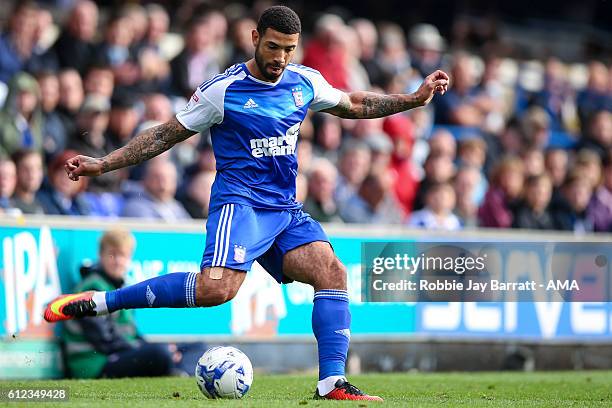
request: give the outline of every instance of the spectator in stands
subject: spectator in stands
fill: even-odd
[[[486,116],[493,107],[490,102],[488,97],[482,95],[476,87],[476,80],[474,64],[470,56],[466,54],[457,54],[453,59],[451,70],[451,86],[443,98],[434,99],[436,111],[436,123],[475,127],[481,127],[484,123]]]
[[[388,136],[384,132],[380,131],[368,135],[364,140],[369,147],[371,152],[370,172],[386,171],[390,166],[393,149],[394,145]]]
[[[592,61],[589,65],[589,74],[587,87],[578,94],[576,102],[581,124],[584,130],[586,128],[589,120],[596,112],[603,111],[612,111],[612,94],[610,91],[612,85],[607,67],[602,63],[598,61]]]
[[[419,185],[415,199],[414,206],[414,210],[420,210],[426,205],[425,196],[430,185],[450,182],[455,174],[455,167],[451,158],[446,155],[430,153],[424,164],[424,168],[425,174]]]
[[[593,193],[593,189],[586,175],[581,170],[574,170],[568,174],[561,190],[562,198],[551,210],[556,228],[562,230],[572,231],[579,234],[594,231],[594,226],[592,220],[587,212],[587,208],[591,200]]]
[[[139,114],[135,107],[137,100],[132,93],[118,92],[111,98],[111,108],[109,114],[109,120],[106,138],[108,142],[113,146],[113,149],[119,148],[127,143],[135,133],[139,118]]]
[[[96,94],[88,94],[85,99],[76,120],[78,130],[71,138],[69,144],[69,148],[77,151],[81,154],[93,157],[103,157],[113,150],[114,146],[106,136],[109,120],[110,101],[105,96]],[[92,192],[118,192],[121,182],[123,178],[124,172],[110,172],[91,179],[88,186],[88,190]]]
[[[26,1],[16,3],[15,8],[10,15],[7,30],[0,37],[0,83],[8,83],[14,75],[26,68],[26,65],[32,54],[36,39],[35,35],[38,9],[34,2]]]
[[[402,222],[403,217],[401,211],[395,201],[392,191],[392,181],[391,174],[387,171],[380,171],[377,173],[370,173],[363,181],[358,191],[358,195],[354,195],[345,203],[339,203],[339,211],[340,215],[345,222],[353,223],[376,224],[397,224]]]
[[[58,76],[51,72],[46,71],[38,74],[37,78],[39,87],[41,92],[41,104],[43,120],[43,148],[46,158],[49,159],[56,154],[64,150],[67,142],[67,137],[63,122],[57,110],[60,97],[60,89]]]
[[[131,48],[134,38],[134,27],[131,26],[131,19],[124,15],[113,16],[107,25],[102,43],[97,46],[95,63],[106,66],[111,67],[117,86],[128,87],[134,85],[140,78],[140,74],[136,58]]]
[[[462,227],[478,227],[478,208],[484,198],[478,191],[482,184],[482,174],[477,167],[469,166],[461,166],[457,172],[453,182],[453,186],[455,191],[456,201],[455,213],[459,219]]]
[[[49,184],[39,192],[38,197],[45,213],[49,215],[67,215],[74,216],[90,214],[90,208],[82,193],[86,189],[87,183],[87,178],[82,177],[76,182],[69,179],[66,175],[64,164],[68,159],[77,155],[77,151],[66,150],[55,157],[48,168],[48,174]]]
[[[602,185],[598,187],[594,194],[588,209],[587,211],[589,219],[593,221],[595,231],[602,232],[612,232],[612,149],[608,154],[604,162],[603,173],[603,181]]]
[[[76,69],[65,69],[59,73],[60,97],[57,111],[64,126],[66,135],[72,135],[77,131],[76,126],[76,117],[79,112],[84,99],[84,90],[81,77]]]
[[[60,36],[54,46],[54,51],[58,57],[61,68],[73,68],[83,75],[91,63],[96,60],[96,47],[94,41],[96,34],[98,22],[98,7],[93,1],[87,0],[78,0],[72,9],[66,25],[62,31]]]
[[[208,217],[210,201],[210,197],[212,185],[215,179],[215,171],[201,171],[192,177],[186,189],[186,192],[180,197],[180,201],[191,217],[195,219],[203,219]]]
[[[349,86],[349,69],[347,65],[345,44],[341,37],[344,32],[345,25],[341,18],[333,14],[324,14],[318,18],[315,24],[313,36],[305,46],[304,53],[303,64],[319,71],[327,80],[330,84],[336,88],[344,90],[348,90]]]
[[[28,150],[26,149],[15,152],[12,157],[16,168],[16,185],[13,197],[13,202],[15,207],[20,209],[23,214],[44,214],[44,210],[37,196],[43,180],[43,159],[40,153],[34,150]]]
[[[522,161],[514,156],[508,156],[501,159],[494,167],[491,174],[489,188],[486,194],[483,202],[478,211],[479,225],[483,227],[500,228],[510,228],[513,223],[513,212],[522,196],[525,171],[524,165]]]
[[[114,77],[113,71],[110,66],[104,65],[94,65],[89,68],[85,76],[83,85],[85,94],[98,94],[110,99],[113,95],[115,78]]]
[[[429,230],[438,230],[453,231],[460,230],[462,227],[460,220],[453,212],[456,202],[455,191],[450,183],[445,182],[433,184],[428,188],[425,197],[426,206],[423,209],[413,212],[409,219],[407,225],[416,228],[421,228]]]
[[[380,40],[380,50],[378,57],[381,65],[386,73],[408,79],[412,73],[411,60],[406,45],[405,38],[406,38],[404,30],[399,25],[392,23],[386,23],[379,28]]]
[[[143,122],[152,121],[163,123],[167,122],[173,115],[172,106],[170,100],[164,95],[159,93],[155,93],[146,96],[144,99],[144,112],[142,120]]]
[[[384,87],[386,74],[379,59],[377,54],[378,38],[378,33],[375,25],[370,20],[363,18],[351,20],[350,25],[355,31],[358,37],[359,43],[359,50],[360,62],[366,71],[371,84],[378,87]]]
[[[534,105],[533,107],[529,108],[522,118],[521,123],[522,133],[524,137],[524,143],[528,146],[526,147],[541,149],[545,148],[549,140],[550,134],[551,121],[549,116],[543,108]]]
[[[101,317],[87,317],[66,322],[62,334],[66,349],[66,358],[70,376],[74,378],[95,378],[104,377],[111,378],[171,375],[173,364],[172,356],[167,345],[146,342],[138,335],[132,310],[122,310],[117,313]],[[130,265],[135,246],[135,239],[127,230],[115,229],[104,233],[100,241],[98,263],[80,268],[83,279],[73,290],[77,291],[111,291],[122,287]]]
[[[343,222],[339,215],[339,210],[334,198],[334,192],[336,188],[337,174],[337,169],[328,159],[320,158],[313,161],[309,175],[308,182],[308,195],[304,203],[304,211],[308,213],[316,220],[320,222]]]
[[[14,193],[17,182],[16,170],[14,162],[8,158],[0,156],[0,215],[4,214],[13,215],[20,215],[21,212],[12,198]]]
[[[142,195],[128,199],[123,210],[122,216],[170,221],[190,219],[189,215],[183,206],[174,198],[177,188],[177,173],[175,165],[164,157],[160,157],[153,160],[149,161],[146,167],[143,182],[144,191]]]
[[[220,65],[216,58],[214,38],[211,26],[209,20],[202,17],[194,19],[189,25],[185,40],[185,47],[181,53],[171,61],[172,82],[173,92],[177,95],[189,98],[198,86],[220,72]]]
[[[9,83],[9,92],[3,109],[0,113],[0,152],[4,154],[9,155],[22,148],[29,148],[42,151],[44,125],[41,105],[40,100],[40,90],[36,81],[32,76],[24,72],[21,72],[13,77]]]
[[[161,44],[162,41],[168,32],[170,24],[170,18],[165,8],[158,4],[153,3],[147,5],[145,9],[147,17],[147,26],[145,35],[140,46],[141,52],[143,49],[155,52],[159,57],[163,59]]]
[[[252,30],[256,29],[257,23],[251,18],[247,17],[243,17],[234,22],[232,26],[232,30],[233,52],[229,58],[228,65],[232,65],[237,63],[241,63],[250,59],[254,53],[255,49],[253,45],[251,34]]]
[[[418,170],[412,160],[412,149],[414,141],[413,126],[410,120],[404,115],[393,115],[385,120],[383,126],[383,130],[390,136],[393,143],[393,147],[390,165],[390,169],[394,180],[394,191],[396,199],[402,210],[404,216],[408,215],[412,210],[413,205],[418,185],[418,179],[419,175]]]
[[[564,130],[569,122],[572,118],[567,116],[567,112],[576,110],[574,109],[568,109],[568,104],[574,104],[574,97],[573,92],[568,82],[565,67],[561,61],[554,57],[549,57],[545,64],[544,83],[544,87],[535,97],[535,104],[544,109],[550,118],[550,128],[554,130]]]
[[[599,155],[594,151],[587,149],[583,149],[578,151],[575,158],[573,169],[580,171],[584,174],[592,189],[596,189],[600,184],[602,177],[602,161]]]
[[[370,170],[371,152],[367,144],[362,142],[349,140],[341,149],[339,163],[339,175],[335,195],[336,201],[340,207],[355,195],[357,194],[362,183]]]
[[[433,133],[428,141],[429,149],[429,155],[432,156],[438,156],[438,155],[447,157],[452,160],[455,160],[456,153],[457,149],[457,145],[456,140],[452,134],[448,130],[442,129],[438,129]]]
[[[434,26],[429,24],[417,24],[410,31],[409,36],[411,51],[411,64],[419,73],[422,77],[426,77],[430,73],[441,67],[442,61],[442,53],[445,49],[445,40],[440,34],[439,30]]]
[[[464,139],[460,142],[457,157],[458,165],[471,167],[478,170],[482,176],[478,178],[480,184],[476,186],[473,198],[477,207],[481,203],[488,187],[484,171],[484,167],[487,151],[487,146],[484,140],[479,137],[472,137]]]
[[[545,172],[544,154],[542,150],[538,148],[534,147],[529,147],[524,149],[520,156],[523,161],[525,165],[525,177],[536,176],[541,174]]]
[[[555,224],[549,206],[552,193],[552,183],[550,177],[545,174],[528,176],[525,183],[525,193],[524,200],[517,208],[512,224],[513,228],[548,230],[555,229]]]
[[[547,173],[551,178],[553,186],[553,191],[551,201],[551,206],[555,206],[562,199],[561,194],[561,188],[564,182],[569,169],[569,156],[567,150],[560,148],[552,148],[545,151],[545,168]]]
[[[603,159],[611,147],[612,149],[612,110],[601,110],[594,113],[587,124],[586,130],[583,135],[577,146],[577,149],[589,149],[594,151]]]

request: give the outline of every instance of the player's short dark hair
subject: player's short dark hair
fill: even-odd
[[[270,28],[284,34],[297,34],[301,33],[301,22],[299,17],[291,8],[284,6],[272,6],[264,11],[260,17],[257,26],[257,31],[262,37],[267,29]]]

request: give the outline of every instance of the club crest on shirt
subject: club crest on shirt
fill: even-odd
[[[304,105],[302,89],[301,87],[295,87],[297,88],[292,88],[292,93],[296,107],[300,107]]]
[[[243,263],[245,262],[246,254],[246,248],[243,246],[238,245],[234,245],[234,261],[238,262],[239,263]]]

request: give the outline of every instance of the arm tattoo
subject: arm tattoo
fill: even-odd
[[[102,169],[103,173],[132,165],[138,164],[162,153],[178,143],[192,136],[196,132],[186,129],[175,117],[169,121],[158,126],[153,127],[142,132],[133,138],[124,146],[114,151],[102,158]]]
[[[389,95],[380,94],[369,92],[351,92],[353,93],[343,95],[338,105],[324,111],[343,118],[358,119],[364,119],[384,117],[420,106],[414,95],[395,94]]]

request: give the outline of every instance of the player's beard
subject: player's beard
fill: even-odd
[[[266,64],[262,55],[259,50],[259,44],[255,51],[255,61],[262,76],[268,80],[272,81],[276,81],[282,74],[285,69],[281,66],[277,66],[273,64]],[[270,66],[282,68],[279,74],[275,74],[269,73],[267,69]]]

